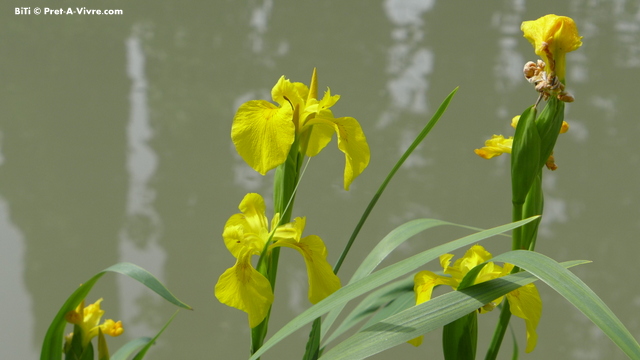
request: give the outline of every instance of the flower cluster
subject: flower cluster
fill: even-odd
[[[85,348],[93,338],[97,336],[99,331],[105,334],[115,337],[121,335],[124,331],[121,321],[114,322],[112,319],[107,319],[100,325],[100,321],[105,311],[101,309],[102,297],[96,302],[85,307],[84,300],[80,303],[76,309],[69,312],[65,315],[66,321],[79,327],[81,334],[76,334],[81,336],[82,342],[82,347]],[[67,335],[66,347],[70,346],[74,334],[71,333]]]
[[[310,157],[317,155],[331,140],[335,131],[338,139],[338,148],[345,154],[344,187],[347,191],[352,182],[368,165],[370,158],[370,151],[364,134],[358,121],[351,117],[343,117],[335,118],[330,108],[339,100],[340,95],[331,95],[329,87],[321,99],[317,99],[317,76],[314,68],[310,89],[304,83],[292,82],[282,76],[273,88],[271,94],[276,105],[264,100],[251,100],[240,106],[233,120],[231,137],[237,151],[247,164],[262,175],[285,162],[293,146],[298,146],[295,150]]]
[[[513,141],[513,137],[506,138],[502,135],[496,135],[494,134],[491,139],[485,141],[485,146],[479,149],[475,149],[474,152],[479,156],[486,159],[490,159],[496,156],[502,155],[504,153],[511,153]],[[554,161],[553,155],[551,155],[547,161],[546,166],[551,170],[556,170],[557,166]],[[566,133],[569,129],[569,124],[564,120],[560,129],[560,134]],[[511,126],[515,129],[519,121],[520,115],[514,116],[511,121]]]
[[[446,276],[438,275],[430,271],[421,271],[414,276],[414,290],[416,297],[416,305],[423,303],[431,299],[433,288],[438,285],[447,285],[456,290],[467,273],[476,266],[491,259],[492,255],[479,245],[475,245],[467,251],[463,257],[457,260],[451,265],[453,254],[445,254],[440,257],[440,263]],[[512,314],[525,320],[527,336],[527,343],[526,352],[531,352],[536,347],[537,337],[536,329],[542,312],[542,303],[535,284],[528,284],[505,295],[509,301],[510,309]],[[480,283],[507,275],[512,272],[513,264],[506,264],[502,267],[489,261],[478,274],[475,280],[474,284]],[[478,309],[478,313],[485,313],[492,310],[501,303],[504,297],[501,297]],[[418,347],[422,341],[422,336],[409,342]]]
[[[340,288],[340,281],[327,261],[327,250],[321,238],[313,234],[303,238],[302,233],[305,226],[305,218],[296,218],[294,222],[280,225],[280,215],[276,213],[269,227],[266,215],[266,206],[260,194],[250,193],[245,196],[239,206],[241,212],[231,216],[224,227],[223,236],[227,248],[237,260],[234,266],[226,270],[220,277],[215,287],[215,294],[220,302],[248,313],[249,327],[254,328],[264,320],[274,299],[273,291],[269,280],[252,266],[251,259],[253,255],[261,255],[266,248],[267,253],[277,247],[287,247],[297,250],[304,258],[307,269],[309,285],[308,295],[310,302],[315,304]]]
[[[525,38],[531,42],[537,55],[541,56],[542,60],[535,62],[530,61],[525,64],[523,72],[526,80],[534,85],[536,90],[540,95],[536,104],[542,99],[547,100],[552,97],[562,102],[571,102],[575,99],[565,91],[566,54],[579,48],[582,44],[575,22],[569,17],[550,14],[533,21],[524,21],[521,26]],[[551,170],[558,169],[554,161],[552,149],[558,134],[568,131],[568,124],[562,120],[554,126],[556,116],[545,116],[545,120],[535,120],[539,129],[530,132],[528,136],[532,136],[542,141],[544,151],[540,155],[544,164]],[[475,150],[476,154],[486,159],[490,159],[503,153],[511,153],[514,141],[513,137],[506,138],[501,135],[493,135],[491,139],[487,140],[484,147]],[[515,129],[520,116],[515,116],[512,121],[512,125]],[[555,136],[551,133],[550,128],[554,129]],[[553,109],[559,109],[558,105],[554,105]]]

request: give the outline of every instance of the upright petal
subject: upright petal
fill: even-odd
[[[465,255],[460,259],[460,268],[464,276],[466,273],[476,266],[492,258],[492,255],[481,246],[476,244],[466,251]]]
[[[334,273],[326,259],[327,255],[327,250],[321,238],[315,235],[311,235],[301,239],[299,242],[292,239],[280,240],[272,246],[282,246],[292,248],[298,251],[304,258],[307,269],[309,288],[308,296],[311,303],[315,304],[333,293],[341,287],[339,278]]]
[[[293,108],[297,104],[302,103],[307,96],[309,91],[306,85],[299,82],[292,82],[283,76],[281,77],[271,91],[272,99],[283,107]],[[284,105],[288,103],[288,107]]]
[[[227,247],[236,259],[241,251],[249,251],[253,254],[259,254],[265,246],[269,234],[266,215],[265,216],[266,207],[263,199],[259,194],[253,193],[248,193],[243,199],[239,206],[242,213],[232,215],[226,223],[223,232],[223,238]]]
[[[537,343],[537,334],[536,330],[542,313],[542,303],[538,291],[534,284],[529,284],[511,292],[506,295],[509,302],[510,308],[512,314],[525,320],[527,336],[527,341],[526,352],[528,353],[534,350]]]
[[[266,215],[266,205],[262,196],[256,193],[247,193],[239,205],[239,210],[240,210],[249,227],[255,232],[262,230],[264,231],[268,231],[268,223]]]
[[[218,282],[215,287],[215,297],[222,303],[248,313],[249,326],[253,328],[260,324],[265,318],[274,299],[273,291],[269,282],[266,278],[251,266],[250,259],[251,255],[247,252],[242,252],[238,258],[235,265],[224,272],[219,278]]]
[[[237,151],[247,164],[263,175],[285,161],[295,137],[295,127],[293,121],[293,108],[288,104],[278,107],[264,100],[252,100],[241,105],[233,120],[231,137]]]
[[[286,240],[292,240],[296,242],[299,242],[305,227],[306,221],[306,217],[295,217],[294,222],[281,225],[276,227],[277,226],[272,225],[272,228],[276,228],[273,237],[273,241]]]

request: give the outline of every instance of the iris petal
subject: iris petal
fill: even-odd
[[[510,308],[512,314],[525,320],[527,335],[527,346],[525,351],[528,353],[534,350],[537,342],[537,334],[536,329],[540,319],[542,311],[542,303],[538,291],[534,284],[528,284],[506,295],[509,302]]]
[[[215,297],[222,303],[248,313],[249,326],[253,328],[260,324],[266,316],[274,298],[272,289],[269,281],[265,277],[252,267],[250,260],[251,254],[247,252],[243,252],[238,258],[236,264],[232,267],[226,270],[219,278],[218,282],[215,287]]]
[[[338,147],[345,155],[344,184],[344,189],[349,190],[350,185],[355,178],[362,173],[368,165],[370,158],[370,151],[363,131],[357,120],[351,117],[332,118],[328,117],[316,117],[307,122],[308,125],[332,126],[338,138]]]
[[[301,239],[299,242],[292,239],[281,240],[274,244],[274,246],[282,246],[292,248],[298,251],[304,258],[307,269],[309,288],[308,296],[311,303],[315,304],[333,293],[340,288],[340,280],[334,273],[328,262],[326,261],[327,253],[326,247],[321,238],[315,235],[311,235]]]
[[[241,105],[233,120],[231,137],[238,153],[253,169],[264,175],[270,170],[283,163],[286,159],[295,137],[295,127],[292,121],[293,112],[291,107],[287,104],[281,107],[277,107],[269,102],[262,100],[252,100]]]

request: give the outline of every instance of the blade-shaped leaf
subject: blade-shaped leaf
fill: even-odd
[[[414,284],[413,275],[405,279],[397,281],[376,290],[368,295],[348,314],[337,329],[325,340],[325,345],[328,344],[338,336],[350,329],[368,316],[374,313],[383,306],[389,302],[393,301],[407,292],[411,292],[415,302],[415,295],[413,295],[413,288]],[[330,312],[327,318],[337,309],[343,309],[343,305]]]
[[[154,338],[145,345],[142,348],[136,355],[133,359],[134,360],[142,360],[144,357],[146,353],[155,342],[157,339],[166,329],[173,320],[179,311],[178,309],[171,317],[158,333],[154,337]]]
[[[400,245],[419,233],[434,227],[445,225],[458,227],[476,231],[481,231],[484,229],[433,219],[416,219],[399,226],[393,230],[379,242],[360,265],[350,280],[349,284],[363,278],[368,275],[394,250]],[[345,306],[339,306],[332,310],[327,316],[322,325],[322,336],[326,334]],[[337,329],[325,343],[329,342],[346,329],[342,323],[340,333]]]
[[[261,348],[252,355],[251,359],[256,359],[274,345],[298,329],[334,308],[343,304],[363,294],[399,277],[403,276],[441,255],[512,229],[527,223],[538,218],[534,217],[486,230],[437,246],[375,272],[364,278],[342,288],[305,311],[291,321],[270,338]]]
[[[325,360],[342,359],[348,360],[361,359],[373,355],[431,331],[439,328],[475,310],[489,302],[538,279],[532,274],[527,272],[521,272],[474,285],[459,291],[453,291],[401,312],[355,334],[328,351],[321,359]],[[568,267],[584,263],[584,261],[572,261],[560,265]]]
[[[148,337],[142,337],[131,340],[127,343],[121,347],[118,351],[111,356],[111,360],[125,360],[138,351],[143,347],[152,341],[152,338]]]
[[[530,251],[519,250],[506,253],[494,257],[493,261],[502,261],[513,264],[535,275],[564,297],[573,305],[584,314],[608,336],[624,353],[632,359],[640,360],[640,345],[606,304],[580,279],[553,260],[542,254]]]

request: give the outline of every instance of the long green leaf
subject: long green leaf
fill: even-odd
[[[154,337],[154,338],[145,345],[142,348],[136,355],[133,359],[134,360],[142,360],[150,348],[155,342],[157,339],[166,329],[173,320],[179,311],[180,310],[176,310],[176,311],[167,322]]]
[[[399,246],[417,234],[428,229],[438,226],[445,225],[453,226],[480,232],[484,229],[433,219],[418,219],[407,222],[393,230],[379,242],[359,266],[350,280],[349,284],[361,279],[368,275],[394,250]],[[329,312],[322,325],[322,336],[326,334],[340,314],[345,306],[339,306]],[[337,329],[325,343],[325,345],[335,338],[340,333]],[[346,329],[342,322],[340,326],[342,332]]]
[[[565,298],[573,305],[584,314],[595,324],[631,359],[640,360],[640,346],[636,340],[611,310],[588,286],[572,273],[553,260],[542,254],[530,251],[512,251],[494,257],[493,261],[502,261],[513,264],[531,273],[543,281]]]
[[[152,341],[152,338],[148,337],[142,337],[131,340],[127,343],[118,349],[118,351],[112,355],[110,360],[125,360],[138,351],[143,347]]]
[[[368,275],[395,249],[400,245],[412,237],[421,232],[436,226],[445,225],[456,225],[444,221],[433,219],[415,219],[399,226],[393,230],[379,242],[359,266],[350,280],[349,284],[361,279]],[[324,337],[345,306],[334,308],[327,316],[322,327],[322,336]]]
[[[396,163],[378,189],[365,210],[334,267],[334,272],[337,274],[352,245],[369,215],[375,206],[378,200],[395,174],[411,154],[429,133],[444,113],[453,97],[459,88],[457,86],[445,99],[429,121],[421,131],[413,142]]]
[[[308,309],[288,323],[275,334],[257,351],[252,355],[251,359],[256,359],[274,345],[298,329],[334,308],[343,304],[355,298],[388,282],[401,277],[443,254],[513,229],[538,218],[535,217],[486,230],[437,246],[375,272],[365,278],[343,287],[328,297]]]
[[[328,344],[338,336],[347,331],[368,316],[372,314],[389,302],[393,301],[407,292],[413,293],[413,289],[414,283],[413,276],[410,276],[405,279],[394,282],[374,291],[365,297],[345,318],[340,325],[325,341],[325,345]],[[340,306],[328,313],[327,318],[337,309],[341,309],[345,306]]]
[[[414,338],[441,327],[475,310],[489,302],[538,279],[532,274],[527,272],[521,272],[471,286],[459,291],[453,291],[437,297],[392,316],[350,337],[327,352],[321,359],[326,360],[342,359],[349,360],[362,359],[403,343]],[[584,261],[574,261],[561,264],[568,267],[584,263]]]
[[[98,280],[107,272],[113,272],[126,275],[140,282],[170,302],[180,307],[187,309],[191,309],[191,307],[183,303],[172,295],[166,287],[155,278],[152,274],[136,265],[129,263],[118,263],[100,272],[81,285],[66,301],[57,314],[51,324],[45,336],[41,352],[41,360],[53,360],[62,359],[62,351],[64,331],[66,325],[65,314],[75,309],[87,295]]]

